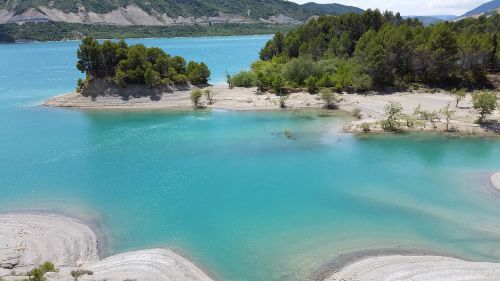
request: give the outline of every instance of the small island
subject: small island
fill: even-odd
[[[148,48],[141,44],[128,46],[124,39],[117,42],[106,40],[102,44],[90,37],[83,39],[77,51],[77,69],[86,74],[86,79],[79,79],[76,92],[86,97],[90,97],[94,99],[98,96],[117,95],[126,100],[132,97],[140,97],[147,96],[154,100],[160,99],[161,93],[187,87],[191,84],[200,85],[206,84],[210,76],[210,71],[205,63],[199,63],[191,61],[187,64],[185,59],[179,56],[171,56],[167,54],[160,48]]]

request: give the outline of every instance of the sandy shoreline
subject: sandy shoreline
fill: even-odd
[[[412,115],[415,108],[419,106],[429,112],[438,112],[448,104],[456,113],[449,125],[458,133],[464,135],[483,135],[500,136],[500,125],[481,126],[475,123],[478,117],[477,113],[473,108],[470,95],[459,103],[459,107],[455,107],[456,102],[454,97],[450,94],[445,92],[430,93],[426,92],[398,92],[390,94],[339,94],[339,109],[349,112],[360,111],[359,120],[352,121],[345,125],[344,130],[348,132],[363,132],[363,126],[370,125],[370,132],[383,132],[379,123],[385,116],[384,106],[390,102],[399,102],[403,107],[403,114]],[[148,97],[132,98],[125,100],[118,96],[100,96],[92,100],[91,98],[72,93],[54,97],[44,102],[43,105],[64,108],[73,108],[89,110],[150,110],[154,109],[175,110],[193,110],[188,90],[170,93],[164,93],[159,101],[153,101]],[[230,89],[224,85],[216,85],[209,87],[215,93],[214,104],[210,104],[202,98],[202,106],[207,109],[218,109],[238,111],[281,111],[279,97],[270,93],[258,93],[257,88],[236,88]],[[305,92],[291,93],[286,101],[287,110],[323,109],[324,103],[318,95],[311,95]],[[408,131],[418,131],[443,132],[447,128],[442,116],[432,124],[428,121],[418,121],[414,128],[403,128]],[[497,109],[488,119],[500,121],[500,110]]]
[[[416,281],[430,281],[434,280],[445,281],[470,280],[495,281],[500,279],[500,264],[496,263],[482,262],[472,262],[454,258],[441,256],[415,255],[387,255],[383,256],[369,257],[358,261],[348,265],[324,279],[324,281],[368,281],[372,280],[405,281],[409,280]]]
[[[58,214],[28,212],[0,213],[0,277],[7,281],[18,280],[30,270],[46,261],[51,261],[59,268],[59,272],[45,274],[46,280],[72,280],[71,271],[80,269],[92,271],[92,276],[82,276],[81,280],[122,280],[126,279],[137,280],[147,280],[212,281],[210,277],[186,258],[169,249],[151,249],[122,253],[99,260],[98,237],[91,228],[81,221],[76,219]]]

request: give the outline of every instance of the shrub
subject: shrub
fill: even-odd
[[[151,87],[157,87],[161,85],[162,81],[161,76],[160,78],[160,73],[156,71],[151,68],[148,68],[144,73],[144,78],[145,84]]]
[[[272,81],[271,85],[276,94],[277,95],[281,95],[284,85],[284,81],[281,75],[275,75],[272,79]]]
[[[76,280],[78,280],[78,278],[84,275],[93,275],[93,271],[88,270],[78,269],[79,270],[75,270],[71,271],[71,276]]]
[[[358,119],[361,119],[362,117],[361,113],[361,109],[357,108],[355,108],[352,113],[352,116]]]
[[[328,109],[333,109],[337,108],[336,101],[337,103],[337,99],[335,95],[331,90],[327,89],[324,89],[320,91],[320,97],[323,101],[325,104],[325,108]]]
[[[205,89],[203,93],[204,93],[204,95],[208,101],[208,102],[210,105],[213,104],[215,93],[216,92],[214,92],[209,89]]]
[[[187,68],[187,75],[192,83],[195,84],[205,84],[207,83],[211,73],[208,67],[205,63],[199,63],[192,61],[188,63]]]
[[[313,76],[309,76],[306,80],[305,82],[307,87],[307,91],[311,94],[316,94],[318,91],[317,83],[317,79]]]
[[[398,120],[401,116],[402,112],[402,105],[399,103],[393,102],[389,102],[385,107],[385,113],[387,117],[382,123],[382,127],[387,131],[395,131],[398,129],[399,125]]]
[[[441,113],[444,115],[446,123],[446,131],[450,131],[450,127],[449,126],[456,112],[450,109],[450,104],[448,103],[444,108],[440,110],[440,114]]]
[[[318,72],[318,68],[313,60],[308,58],[302,57],[293,59],[286,64],[283,69],[283,76],[286,81],[295,83],[297,85],[303,85],[306,79],[311,76],[316,76]]]
[[[242,71],[230,77],[230,87],[252,87],[257,85],[257,78],[254,72],[250,71]]]
[[[368,123],[363,123],[362,122],[361,127],[364,133],[371,131],[370,124]]]
[[[497,105],[497,97],[495,93],[491,92],[478,92],[473,95],[473,106],[480,115],[479,122],[483,122],[486,116],[487,115],[491,114],[495,109]]]
[[[199,89],[193,89],[195,90],[191,91],[190,97],[194,108],[199,108],[200,104],[200,101],[203,95],[203,92]]]
[[[467,93],[466,92],[464,89],[457,89],[452,91],[452,95],[455,97],[456,104],[456,108],[457,106],[458,108],[459,102],[465,98]]]
[[[181,74],[177,74],[172,77],[174,78],[172,78],[175,83],[180,84],[185,84],[187,83],[189,79],[186,75]]]
[[[86,85],[88,81],[87,79],[80,79],[82,78],[78,79],[77,83],[76,92],[79,93],[81,92]]]
[[[358,75],[354,76],[352,81],[354,90],[358,92],[365,92],[371,90],[373,86],[372,80],[370,76],[366,74],[360,74],[362,75]]]
[[[28,273],[28,280],[33,281],[45,281],[46,279],[47,278],[43,277],[45,273],[50,272],[57,272],[58,270],[54,265],[53,263],[47,261],[39,266],[40,267],[35,268],[29,272]]]
[[[279,104],[280,108],[284,109],[287,108],[286,101],[287,101],[289,97],[285,95],[281,96],[279,98]]]
[[[326,73],[324,73],[318,81],[317,84],[317,86],[321,87],[325,87],[327,88],[335,86],[331,75]]]

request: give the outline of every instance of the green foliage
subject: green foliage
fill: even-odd
[[[149,26],[126,26],[95,24],[83,24],[59,22],[48,22],[46,23],[24,23],[23,25],[11,24],[0,25],[0,42],[12,42],[19,40],[54,41],[69,39],[82,39],[82,37],[88,37],[108,39],[117,38],[135,38],[156,37],[160,38],[169,37],[189,37],[212,36],[244,35],[265,34],[271,34],[279,31],[286,32],[293,28],[295,25],[258,23],[252,24],[224,24],[202,25]]]
[[[445,107],[440,110],[440,113],[445,117],[446,125],[446,131],[451,131],[450,126],[450,124],[456,113],[456,111],[452,110],[450,104],[448,103]]]
[[[79,93],[81,92],[86,85],[88,81],[87,79],[80,79],[82,78],[78,79],[77,83],[76,92]]]
[[[285,83],[281,75],[278,74],[273,76],[271,82],[271,86],[274,91],[276,94],[277,95],[281,95],[284,87]]]
[[[474,94],[473,95],[473,106],[475,110],[477,110],[480,115],[479,122],[483,122],[486,116],[490,114],[494,111],[497,106],[497,97],[495,93],[493,92],[478,92]]]
[[[257,76],[251,71],[242,71],[230,77],[230,85],[234,87],[252,87],[257,85]]]
[[[362,14],[351,14],[339,16],[322,16],[288,33],[285,37],[280,33],[267,43],[260,53],[262,60],[272,61],[278,58],[282,61],[292,60],[284,66],[284,78],[290,85],[302,85],[309,76],[314,76],[317,80],[317,87],[334,87],[344,90],[366,91],[376,87],[396,87],[404,89],[413,83],[423,83],[446,87],[458,86],[481,87],[485,84],[487,72],[498,71],[500,55],[498,49],[500,27],[500,15],[493,15],[487,18],[469,19],[456,22],[446,22],[424,27],[418,21],[408,19],[404,20],[397,14],[369,10]],[[310,68],[299,67],[299,61],[305,62],[311,60],[316,61],[320,73],[308,75],[299,75]]]
[[[456,103],[455,107],[458,107],[460,101],[461,101],[466,97],[467,93],[465,90],[466,89],[456,89],[452,91],[452,93],[455,98]]]
[[[352,113],[352,116],[358,119],[361,119],[362,117],[361,113],[361,109],[357,108],[355,108]]]
[[[45,273],[50,272],[57,272],[58,270],[53,263],[47,261],[42,264],[38,267],[33,269],[27,274],[28,276],[28,280],[33,281],[43,281],[47,279],[44,276]]]
[[[203,96],[203,93],[201,89],[195,89],[191,91],[190,96],[192,104],[194,108],[199,108],[200,106],[200,101]]]
[[[209,89],[205,89],[203,92],[204,95],[210,105],[213,104],[214,100],[214,97],[216,93]]]
[[[338,100],[335,94],[329,89],[323,89],[320,91],[320,95],[321,101],[322,99],[325,104],[324,107],[327,109],[334,109],[338,107],[336,103]]]
[[[171,83],[184,84],[190,81],[195,84],[207,83],[210,73],[208,67],[203,63],[190,62],[186,65],[184,58],[177,56],[172,57],[159,48],[152,47],[148,48],[141,44],[129,46],[122,40],[115,42],[106,40],[101,44],[96,40],[87,36],[82,41],[77,52],[78,61],[77,68],[82,72],[86,73],[87,81],[96,78],[103,78],[115,81],[115,83],[123,87],[129,84],[135,84],[146,85],[152,87],[157,87]],[[81,90],[84,84],[79,80],[77,88]]]
[[[77,269],[79,270],[72,270],[71,272],[71,276],[76,280],[78,280],[78,278],[84,275],[93,275],[93,271],[81,269]]]
[[[362,122],[361,127],[364,133],[371,131],[370,124],[368,123],[363,123]]]
[[[290,96],[285,95],[281,95],[280,97],[279,95],[279,104],[280,108],[284,109],[288,107],[287,106],[286,103],[289,97]]]
[[[311,94],[316,94],[318,91],[317,83],[317,79],[313,76],[309,76],[305,81],[305,83],[307,87],[307,91]]]
[[[402,114],[403,106],[399,103],[394,102],[390,102],[384,107],[386,118],[382,125],[383,129],[387,131],[397,131],[399,127],[399,123],[398,121]]]
[[[187,68],[187,76],[189,77],[191,82],[195,84],[206,84],[211,74],[209,69],[207,65],[204,63],[198,63],[192,61],[188,63]]]
[[[305,85],[305,80],[312,76],[317,76],[319,70],[314,61],[308,58],[303,57],[299,57],[291,60],[290,62],[286,63],[283,69],[283,76],[286,81],[292,82],[297,85]]]

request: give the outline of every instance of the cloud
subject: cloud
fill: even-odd
[[[484,3],[489,2],[489,0],[381,0],[314,0],[314,2],[321,3],[333,3],[333,2],[341,4],[354,6],[366,9],[370,8],[374,9],[377,8],[381,10],[388,10],[401,13],[403,15],[449,15],[447,14],[456,15],[460,15]],[[302,3],[310,2],[310,0],[292,0],[293,2]]]

